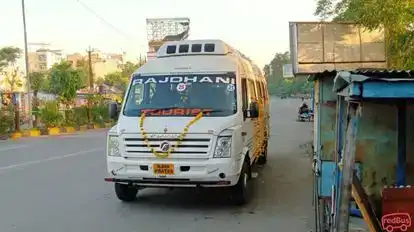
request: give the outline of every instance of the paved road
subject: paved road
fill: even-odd
[[[268,232],[282,231],[291,232],[303,232],[312,229],[313,220],[311,201],[312,197],[310,164],[309,159],[299,145],[310,141],[311,127],[310,123],[301,123],[295,122],[296,107],[300,104],[298,100],[282,100],[272,99],[272,135],[269,150],[269,162],[255,181],[257,188],[254,200],[246,207],[236,207],[225,204],[218,193],[197,192],[178,190],[171,190],[148,189],[141,192],[139,201],[129,204],[122,203],[115,196],[112,185],[104,182],[105,168],[105,132],[92,132],[74,136],[28,139],[0,142],[0,232],[42,232],[49,231],[70,232],[111,232],[115,231],[130,232],[160,232],[164,231],[179,232],[207,232],[219,230],[229,232],[249,232],[253,231]]]

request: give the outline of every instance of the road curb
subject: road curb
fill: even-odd
[[[3,135],[5,136],[0,136],[2,140],[12,139],[13,140],[17,140],[22,138],[33,137],[47,137],[51,136],[55,137],[67,135],[74,135],[78,132],[94,131],[98,131],[108,129],[110,128],[114,125],[110,123],[106,123],[103,125],[96,124],[90,125],[83,125],[75,127],[71,126],[59,127],[54,127],[42,129],[39,129],[35,128],[35,129],[18,132],[14,132],[9,135],[11,136]]]
[[[11,135],[11,139],[18,139],[23,137],[23,133],[19,132],[13,132]]]

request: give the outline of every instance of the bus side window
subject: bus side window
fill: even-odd
[[[265,86],[263,82],[260,82],[260,90],[261,88],[263,102],[266,104],[267,102],[266,92],[264,86]]]
[[[256,88],[258,95],[259,100],[263,101],[262,102],[264,101],[263,96],[262,86],[260,81],[255,81]]]
[[[263,93],[264,100],[267,104],[268,101],[267,88],[265,83],[263,82],[261,82],[261,86]]]
[[[255,83],[251,80],[248,80],[248,86],[249,100],[249,104],[253,101],[257,99],[257,95],[256,90],[254,84]]]
[[[242,107],[243,111],[247,109],[248,109],[249,100],[248,99],[247,85],[246,80],[245,78],[242,78]]]

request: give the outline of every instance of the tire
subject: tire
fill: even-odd
[[[135,200],[138,192],[138,188],[131,186],[125,184],[115,183],[115,192],[118,199],[124,202],[131,202]]]
[[[248,204],[251,198],[251,188],[250,190],[251,175],[250,170],[248,162],[244,162],[239,179],[236,185],[232,187],[231,188],[231,192],[232,202],[236,205],[243,205]]]
[[[267,162],[268,146],[268,141],[266,141],[265,144],[263,154],[262,152],[261,156],[259,156],[257,160],[257,164],[261,165],[265,165]]]

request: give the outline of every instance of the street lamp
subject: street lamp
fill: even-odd
[[[24,33],[24,42],[25,56],[25,60],[27,84],[28,94],[28,104],[29,124],[29,128],[32,128],[33,126],[32,115],[32,110],[31,91],[31,82],[29,73],[29,69],[28,50],[28,46],[27,37],[26,24],[25,5],[25,0],[21,0],[22,8],[23,27]]]

